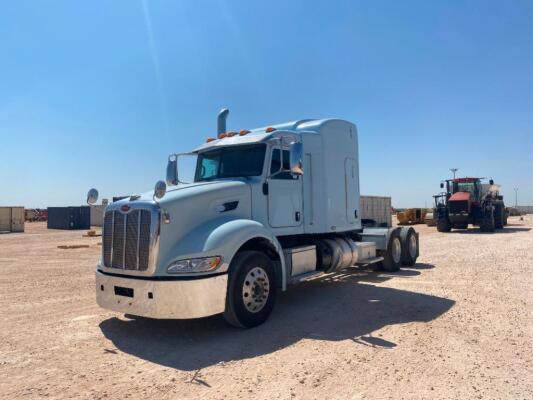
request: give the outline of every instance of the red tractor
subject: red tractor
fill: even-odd
[[[469,224],[478,225],[483,232],[494,232],[495,229],[502,229],[507,223],[507,216],[504,203],[503,198],[499,193],[499,187],[495,185],[492,178],[487,185],[481,182],[482,178],[469,178],[467,177],[448,180],[441,184],[441,188],[446,187],[446,191],[438,195],[434,196],[435,202],[434,217],[437,223],[437,228],[439,232],[450,232],[452,228],[459,229],[466,229]]]

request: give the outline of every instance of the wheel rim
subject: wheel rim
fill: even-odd
[[[398,239],[397,237],[393,239],[391,249],[392,257],[395,263],[399,263],[401,259],[401,244],[399,238]]]
[[[249,271],[244,280],[242,294],[242,298],[245,308],[252,313],[257,313],[264,307],[268,300],[270,288],[270,284],[268,276],[265,270],[260,267],[255,267]]]
[[[413,234],[411,234],[409,240],[409,253],[412,258],[413,258],[416,256],[417,250],[417,243],[416,236]]]

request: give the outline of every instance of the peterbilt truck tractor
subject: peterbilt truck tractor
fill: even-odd
[[[264,323],[273,310],[277,294],[293,285],[355,267],[372,265],[387,272],[397,272],[401,265],[415,265],[419,252],[419,238],[413,227],[391,228],[363,228],[361,224],[357,128],[353,123],[338,119],[306,119],[250,130],[230,131],[226,129],[227,108],[218,115],[218,133],[189,153],[170,154],[168,162],[166,182],[158,181],[153,191],[109,204],[104,214],[102,255],[96,269],[96,300],[101,307],[132,315],[163,319],[184,319],[204,317],[221,313],[230,324],[245,329]],[[196,168],[193,182],[184,182],[178,170],[178,158],[196,156]],[[95,204],[99,193],[92,188],[88,194],[88,203]]]

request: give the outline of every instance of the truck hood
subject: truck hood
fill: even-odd
[[[450,202],[457,201],[469,201],[471,198],[471,193],[469,192],[456,192],[450,197],[448,201]]]
[[[169,223],[162,223],[160,229],[159,253],[157,264],[160,273],[165,274],[168,264],[177,258],[191,258],[203,254],[202,249],[206,239],[216,227],[230,220],[237,219],[251,219],[251,187],[248,183],[238,180],[206,182],[179,185],[169,190],[159,202],[162,212],[169,216]]]
[[[242,189],[248,187],[249,185],[241,181],[229,180],[227,181],[220,181],[200,182],[188,184],[180,184],[169,189],[163,198],[159,202],[162,207],[179,200],[187,199],[188,198],[202,196],[210,196],[216,192],[236,193],[241,192]]]
[[[236,179],[182,184],[170,188],[162,199],[157,202],[153,201],[153,191],[129,197],[119,201],[109,204],[105,211],[116,211],[123,212],[122,208],[128,205],[134,208],[158,211],[160,219],[157,223],[157,233],[157,237],[154,241],[155,271],[151,272],[166,275],[166,268],[170,262],[179,258],[191,258],[203,256],[203,246],[208,236],[219,226],[229,221],[239,219],[251,219],[251,186],[248,182]]]
[[[223,191],[235,189],[248,186],[244,181],[228,180],[226,181],[214,181],[190,183],[185,183],[169,187],[164,197],[158,203],[163,207],[178,200],[187,198],[194,197],[212,192],[223,190]],[[153,202],[153,190],[150,190],[141,194],[139,198],[133,201]],[[124,204],[131,201],[129,197],[116,202],[116,204]]]

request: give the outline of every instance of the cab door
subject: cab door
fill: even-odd
[[[302,180],[300,176],[294,176],[289,172],[282,172],[270,177],[268,181],[268,217],[269,225],[274,228],[296,227],[301,226],[303,222],[302,201]],[[279,171],[282,163],[281,156],[283,154],[283,169],[287,171],[290,167],[290,154],[289,150],[284,149],[282,154],[280,148],[273,148],[271,152],[270,171],[270,175]]]

